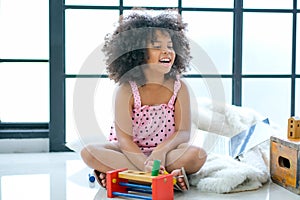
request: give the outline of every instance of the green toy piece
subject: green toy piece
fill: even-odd
[[[160,162],[161,164],[160,160],[154,160],[154,161],[151,174],[153,176],[158,176],[160,168]]]

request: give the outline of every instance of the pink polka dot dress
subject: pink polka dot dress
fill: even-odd
[[[176,80],[174,84],[174,88],[172,96],[167,104],[153,105],[141,105],[141,98],[139,93],[138,88],[135,82],[129,82],[131,86],[134,99],[134,107],[132,115],[133,141],[138,145],[141,150],[145,155],[149,156],[153,150],[157,145],[161,143],[169,137],[175,132],[174,110],[174,104],[179,90],[181,86],[180,80]],[[109,136],[109,141],[118,141],[115,133],[114,127],[111,127],[111,132]]]

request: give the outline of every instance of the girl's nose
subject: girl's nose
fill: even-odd
[[[162,51],[163,54],[166,54],[170,53],[170,50],[167,48],[163,48]]]

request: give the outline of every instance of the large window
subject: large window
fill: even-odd
[[[32,0],[28,1],[5,0],[1,2],[0,22],[2,27],[0,34],[0,89],[5,92],[4,98],[0,98],[0,117],[3,122],[22,122],[26,119],[32,122],[45,122],[50,123],[50,151],[64,151],[64,143],[78,137],[78,132],[83,132],[87,134],[99,131],[108,134],[111,121],[113,90],[115,86],[106,76],[100,50],[105,34],[111,32],[120,15],[128,13],[132,7],[146,7],[158,11],[167,8],[178,8],[184,19],[188,24],[188,36],[191,40],[193,60],[191,64],[192,70],[184,75],[190,85],[196,97],[215,97],[213,93],[223,92],[223,101],[234,105],[250,107],[269,118],[284,129],[289,116],[300,115],[300,23],[299,14],[300,10],[297,0],[172,0],[165,1],[131,0],[86,0],[44,1]],[[20,6],[18,13],[27,12],[14,22],[9,20],[14,18],[9,15]],[[17,23],[16,30],[11,30],[11,23]],[[48,4],[49,3],[50,28],[48,29]],[[32,9],[30,16],[26,6]],[[36,9],[38,5],[45,10]],[[48,30],[50,39],[48,44]],[[50,70],[48,66],[48,58],[50,64]],[[19,113],[24,114],[24,119]],[[41,17],[34,17],[35,14]]]
[[[49,23],[49,10],[48,1],[44,0],[2,0],[0,4],[0,25],[1,29],[0,34],[0,89],[1,93],[0,102],[0,138],[33,138],[37,137],[48,138],[49,108]]]

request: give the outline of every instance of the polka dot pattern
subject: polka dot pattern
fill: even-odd
[[[176,80],[174,85],[174,89],[173,94],[168,103],[169,104],[151,105],[145,105],[141,106],[141,100],[138,88],[135,82],[130,82],[134,98],[134,107],[132,115],[133,140],[146,155],[150,155],[154,148],[169,137],[175,132],[174,109],[174,103],[181,85],[180,81]],[[114,128],[112,126],[111,131],[109,138],[110,141],[117,141],[117,139]]]

